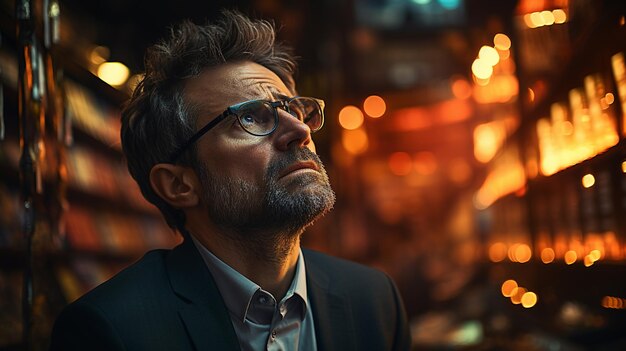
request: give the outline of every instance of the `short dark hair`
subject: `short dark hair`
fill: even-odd
[[[166,162],[175,149],[195,132],[196,115],[192,107],[184,100],[184,85],[186,80],[201,73],[205,68],[214,67],[230,62],[247,60],[260,64],[273,72],[280,78],[290,91],[294,91],[293,75],[297,66],[290,49],[276,42],[274,24],[264,20],[253,20],[238,12],[228,10],[222,12],[220,18],[213,23],[197,25],[187,20],[172,28],[169,37],[148,49],[145,60],[145,74],[121,113],[121,141],[129,172],[138,184],[144,197],[160,210],[169,226],[180,231],[184,228],[185,220],[184,213],[165,202],[152,189],[149,179],[150,171],[155,164]],[[196,149],[193,147],[180,158],[180,164],[196,166]]]

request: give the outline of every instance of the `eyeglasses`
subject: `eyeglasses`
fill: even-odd
[[[221,114],[208,123],[191,137],[169,157],[169,163],[175,163],[178,158],[193,144],[211,129],[223,120],[231,115],[235,115],[239,123],[244,130],[250,134],[257,136],[265,136],[274,132],[277,128],[279,120],[278,108],[281,108],[293,116],[307,125],[312,133],[321,129],[324,123],[324,108],[325,104],[323,100],[317,98],[296,96],[288,99],[276,101],[258,100],[253,100],[247,101],[230,106]]]

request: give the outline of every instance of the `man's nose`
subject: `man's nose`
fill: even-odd
[[[279,150],[284,151],[292,147],[303,147],[309,145],[311,142],[311,130],[309,126],[298,118],[292,115],[286,111],[278,108],[279,119],[278,126],[274,134],[274,142]]]

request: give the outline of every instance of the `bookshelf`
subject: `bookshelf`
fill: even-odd
[[[625,191],[626,163],[624,123],[625,109],[624,56],[626,52],[625,7],[617,2],[605,1],[590,2],[570,0],[564,9],[568,19],[565,23],[532,27],[523,19],[532,11],[554,11],[563,2],[545,1],[542,9],[531,9],[538,4],[522,0],[518,6],[514,44],[518,60],[520,127],[507,141],[505,147],[519,147],[520,159],[509,163],[508,168],[523,166],[523,180],[513,190],[500,197],[478,215],[489,219],[483,231],[491,263],[490,281],[498,290],[505,280],[512,279],[539,297],[535,304],[522,308],[512,295],[506,310],[519,338],[524,333],[537,340],[552,340],[555,344],[585,348],[622,349],[626,341],[618,330],[626,323],[625,312],[607,302],[625,300],[626,288],[622,278],[626,272],[626,223],[622,214],[626,211]],[[522,325],[534,324],[534,328],[522,331]],[[492,163],[502,159],[502,151]]]
[[[65,138],[59,140],[48,114],[44,113],[43,128],[38,136],[35,168],[39,176],[32,203],[35,215],[32,256],[28,252],[24,231],[24,206],[20,192],[21,183],[20,164],[20,122],[18,114],[18,64],[17,45],[3,27],[3,45],[0,49],[1,78],[4,89],[4,121],[6,125],[6,138],[0,142],[0,310],[0,349],[45,349],[54,319],[63,307],[139,258],[149,249],[174,247],[181,240],[166,224],[157,210],[143,199],[138,187],[126,170],[119,140],[120,106],[128,96],[103,82],[82,65],[78,59],[59,48],[56,65],[63,77],[57,82],[64,114],[68,122]],[[28,336],[24,337],[22,310],[24,269],[32,269],[33,299]]]

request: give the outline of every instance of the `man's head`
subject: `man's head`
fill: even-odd
[[[277,108],[278,125],[272,134],[264,136],[251,135],[242,128],[241,118],[230,116],[221,121],[172,161],[171,156],[196,132],[231,106],[250,100],[284,100],[296,94],[292,76],[295,69],[294,60],[285,48],[276,43],[273,25],[263,21],[252,21],[238,13],[225,12],[222,19],[211,25],[198,26],[186,21],[172,31],[169,39],[150,49],[146,58],[146,75],[135,91],[129,103],[122,113],[122,144],[130,173],[138,183],[145,198],[159,208],[170,226],[180,229],[185,228],[185,217],[203,215],[217,227],[231,232],[261,230],[296,231],[303,228],[332,207],[334,197],[323,167],[314,152],[310,127],[281,108]]]

